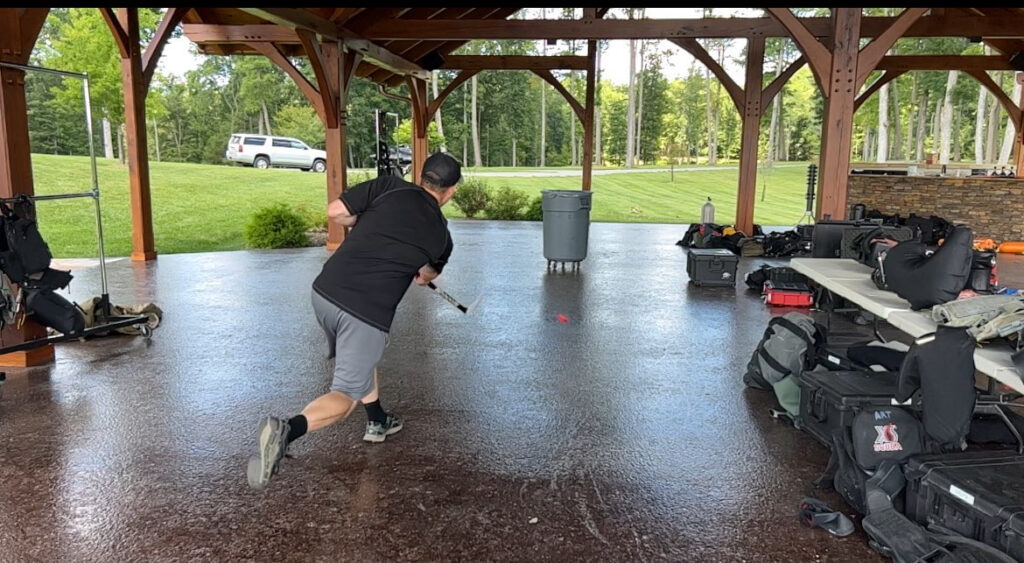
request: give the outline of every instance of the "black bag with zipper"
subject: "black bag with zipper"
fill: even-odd
[[[50,290],[28,290],[26,298],[27,311],[41,324],[69,336],[76,336],[82,334],[85,329],[85,318],[79,308],[60,295]]]
[[[44,273],[49,267],[52,257],[51,251],[39,232],[32,203],[27,196],[21,195],[11,207],[0,201],[0,211],[3,217],[3,239],[0,243],[0,266],[13,283],[22,283],[27,277]]]

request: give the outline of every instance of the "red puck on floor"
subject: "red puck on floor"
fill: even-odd
[[[558,314],[556,318],[559,322],[564,324],[569,322],[569,317],[563,314]]]

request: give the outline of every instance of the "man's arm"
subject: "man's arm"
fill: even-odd
[[[414,279],[415,283],[422,286],[428,285],[432,280],[437,278],[441,273],[448,260],[453,249],[453,243],[449,234],[447,234],[446,246],[442,254],[436,262],[426,264],[421,267]]]
[[[346,227],[351,227],[355,225],[358,216],[353,214],[341,199],[336,199],[329,204],[328,209],[328,219],[339,225]]]

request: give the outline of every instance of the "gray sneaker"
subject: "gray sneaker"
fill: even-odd
[[[248,462],[247,475],[249,484],[252,488],[259,489],[264,488],[272,476],[278,472],[280,460],[285,456],[287,448],[287,438],[290,428],[288,423],[284,420],[273,417],[268,417],[259,425],[258,438],[259,453],[251,457]]]
[[[363,441],[377,443],[384,442],[387,436],[397,433],[402,429],[402,422],[396,416],[389,414],[385,423],[370,421],[367,422],[366,428],[363,439]]]

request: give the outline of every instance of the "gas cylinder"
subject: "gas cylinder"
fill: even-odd
[[[714,223],[715,208],[711,201],[711,197],[708,197],[707,202],[702,206],[701,219],[701,223],[706,224],[710,223]]]

